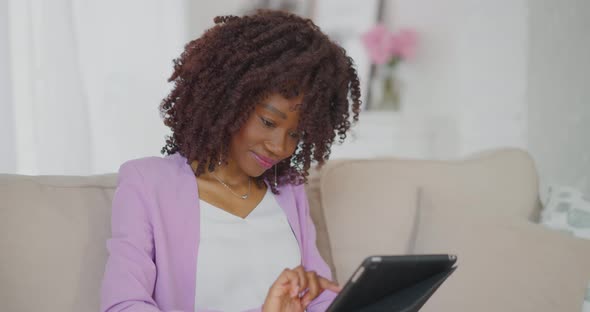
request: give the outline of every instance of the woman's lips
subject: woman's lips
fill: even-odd
[[[253,152],[252,153],[253,155],[255,159],[256,159],[260,166],[266,169],[267,169],[271,168],[274,164],[275,162],[263,156],[261,156]]]

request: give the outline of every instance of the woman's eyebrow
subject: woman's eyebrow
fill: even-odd
[[[287,118],[286,114],[276,108],[270,104],[263,104],[263,107],[266,109],[279,116],[283,119],[287,119]]]

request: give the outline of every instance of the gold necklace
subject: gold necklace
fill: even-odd
[[[251,179],[249,176],[248,181],[248,191],[246,194],[240,195],[233,191],[231,187],[220,179],[215,173],[211,172],[211,173],[215,178],[219,182],[226,188],[234,195],[244,200],[248,199],[249,195],[250,195],[251,185]]]

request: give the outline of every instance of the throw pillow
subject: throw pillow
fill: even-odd
[[[586,285],[590,277],[590,244],[586,241],[574,238],[562,233],[549,230],[539,225],[518,218],[494,217],[473,213],[475,207],[446,207],[437,205],[435,199],[429,198],[427,191],[421,193],[419,208],[418,232],[414,253],[449,253],[458,255],[458,269],[441,287],[425,305],[423,311],[555,311],[581,311]]]
[[[360,160],[348,160],[350,161],[331,162],[323,168],[321,178],[321,200],[326,220],[335,268],[335,277],[339,283],[344,284],[365,257],[380,254],[407,254],[410,250],[414,237],[417,194],[416,187],[400,178],[394,180],[393,175],[387,174],[387,167],[384,163]]]

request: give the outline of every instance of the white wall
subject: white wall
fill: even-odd
[[[3,43],[8,42],[8,0],[0,0],[0,69],[0,104],[0,172],[16,172],[16,162],[14,129],[12,103],[12,97],[10,77],[10,63],[9,46]]]
[[[188,29],[187,31],[189,39],[187,40],[192,40],[201,36],[205,30],[213,26],[214,26],[213,18],[221,15],[241,15],[240,11],[243,7],[240,3],[244,1],[228,0],[217,0],[213,1],[187,1],[186,20]]]
[[[586,0],[555,1],[551,0],[530,0],[530,38],[528,83],[528,114],[529,124],[528,137],[530,150],[534,157],[544,186],[549,184],[568,185],[579,189],[590,196],[590,33],[590,2]]]
[[[426,158],[453,158],[463,156],[478,150],[503,146],[526,147],[526,91],[528,38],[527,33],[527,0],[476,1],[472,0],[439,1],[435,0],[396,0],[389,4],[389,20],[394,29],[401,27],[414,27],[420,35],[418,54],[414,62],[402,66],[400,74],[405,84],[403,89],[404,129],[408,134],[406,140],[413,142],[423,142]]]
[[[377,121],[385,126],[357,131],[360,138],[366,137],[368,141],[357,146],[383,153],[420,158],[442,159],[460,157],[478,150],[502,146],[530,147],[544,181],[577,186],[589,192],[590,158],[585,134],[589,133],[588,80],[590,47],[583,30],[590,29],[589,3],[584,0],[572,0],[567,2],[514,0],[485,1],[481,0],[389,0],[386,15],[392,27],[414,27],[420,34],[420,44],[416,60],[400,67],[403,83],[403,111],[390,119],[372,116],[366,122]],[[126,5],[112,1],[105,5],[89,2],[84,6],[74,6],[80,48],[79,57],[86,65],[83,80],[94,102],[90,104],[92,153],[97,161],[92,164],[91,173],[114,171],[121,162],[130,158],[157,154],[163,143],[164,128],[157,113],[157,106],[169,87],[165,82],[172,69],[172,59],[180,53],[185,42],[196,37],[213,24],[212,17],[224,14],[239,14],[243,1],[219,0],[211,2],[182,1],[173,6],[163,6],[156,0],[144,5],[143,14],[132,15],[134,22],[130,24],[125,15],[111,13],[108,6],[120,6],[119,12],[134,12],[133,3]],[[0,140],[3,150],[0,156],[0,171],[10,171],[15,162],[14,153],[7,152],[23,143],[7,135],[11,128],[9,99],[20,94],[10,94],[7,71],[0,74]],[[0,45],[0,68],[15,67],[6,61],[10,55],[8,47]],[[6,23],[6,7],[9,0],[0,0],[0,23]],[[352,147],[333,154],[339,157],[350,155]],[[18,157],[19,162],[32,163],[43,160]],[[0,27],[0,44],[7,35],[5,27]],[[161,46],[158,50],[149,50],[155,45]],[[374,140],[377,133],[384,139]],[[102,21],[109,15],[109,24]],[[144,52],[136,54],[134,48]],[[392,144],[387,149],[382,144]],[[331,15],[318,13],[327,18]]]
[[[405,81],[404,110],[397,132],[406,133],[402,141],[393,143],[400,146],[400,153],[405,153],[410,145],[422,145],[423,158],[451,158],[463,156],[478,150],[502,146],[513,146],[527,148],[535,160],[541,180],[542,190],[549,184],[573,186],[590,195],[590,59],[590,2],[583,0],[557,1],[546,0],[490,1],[457,0],[447,1],[425,0],[394,0],[389,7],[389,19],[394,28],[403,26],[416,27],[421,36],[421,42],[415,62],[404,66],[401,73]]]
[[[93,159],[93,173],[113,172],[117,170],[120,164],[129,159],[148,156],[160,156],[160,149],[165,143],[164,135],[169,132],[160,119],[158,108],[161,101],[168,93],[172,85],[166,81],[173,71],[173,60],[180,55],[187,40],[185,14],[185,5],[183,1],[142,0],[124,1],[90,1],[77,11],[81,63],[83,67],[82,71],[88,94]]]
[[[10,118],[14,123],[13,139],[15,149],[2,150],[2,154],[16,156],[16,168],[5,170],[10,173],[29,174],[65,174],[82,175],[116,171],[123,161],[144,156],[159,155],[168,131],[160,119],[158,106],[171,87],[166,81],[173,69],[173,59],[179,56],[186,41],[185,5],[183,1],[143,0],[121,1],[114,0],[94,1],[80,1],[62,0],[49,2],[40,0],[23,1],[3,0],[2,4],[8,3],[8,13],[0,7],[0,11],[8,16],[9,38],[2,38],[5,27],[0,32],[0,63],[4,48],[10,52],[10,70],[0,74],[0,86],[11,90],[12,101],[3,100],[2,118]],[[11,143],[9,138],[0,137],[3,148]],[[4,74],[11,74],[9,84],[2,81]],[[3,122],[0,131],[11,126]]]

